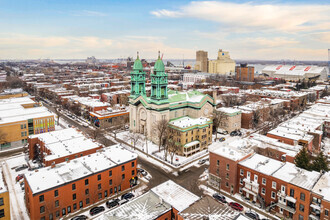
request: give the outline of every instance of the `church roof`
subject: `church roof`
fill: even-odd
[[[202,100],[206,95],[198,91],[178,92],[180,91],[169,90],[168,95],[169,101],[170,103],[185,102],[198,102],[202,101]]]
[[[134,63],[133,68],[133,70],[141,70],[142,71],[143,70],[143,66],[141,60],[140,61],[139,56],[137,56],[137,58]]]
[[[159,72],[163,72],[165,71],[165,67],[163,62],[161,58],[159,56],[157,60],[155,63],[154,67],[154,71]]]

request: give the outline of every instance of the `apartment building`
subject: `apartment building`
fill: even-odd
[[[91,139],[88,139],[82,132],[72,128],[65,129],[56,131],[40,134],[32,135],[28,137],[29,159],[32,160],[37,160],[41,162],[43,166],[48,166],[60,163],[91,154],[104,147],[100,144]]]
[[[7,147],[24,145],[27,141],[28,135],[43,133],[55,130],[55,125],[54,114],[50,112],[47,108],[43,107],[39,107],[31,98],[27,97],[19,97],[21,98],[0,99],[0,132],[4,134],[4,140],[1,144],[1,148],[7,148]]]
[[[323,174],[319,180],[314,186],[312,190],[312,195],[310,207],[310,219],[327,220],[330,218],[330,172],[327,172]]]
[[[24,179],[25,185],[25,201],[28,212],[31,219],[57,219],[62,218],[71,213],[75,212],[84,207],[90,206],[94,203],[110,196],[116,195],[120,191],[125,190],[137,183],[136,171],[137,163],[137,155],[125,149],[118,145],[107,147],[96,153],[85,156],[54,165],[54,166],[42,168],[34,172],[27,174]]]
[[[220,123],[220,124],[219,128],[224,130],[228,132],[229,133],[233,131],[241,129],[241,112],[238,108],[221,107],[216,110],[223,113],[227,116],[225,117],[223,117]]]
[[[169,138],[178,144],[181,148],[179,152],[176,153],[179,155],[186,156],[190,156],[198,152],[207,148],[212,142],[212,125],[213,123],[211,119],[203,117],[197,118],[192,118],[188,116],[184,116],[179,118],[174,119],[169,122]]]
[[[9,193],[6,182],[5,181],[2,170],[2,166],[0,169],[0,220],[9,220],[11,219],[10,210],[10,198]]]
[[[240,64],[240,66],[236,66],[235,68],[236,76],[236,80],[238,81],[242,81],[253,82],[254,80],[254,68],[253,66],[249,66],[245,63],[246,64]]]

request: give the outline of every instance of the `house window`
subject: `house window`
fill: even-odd
[[[72,190],[75,190],[76,189],[76,185],[74,184],[72,184]]]
[[[4,209],[1,209],[0,212],[0,218],[5,217],[5,214]]]
[[[44,206],[40,206],[40,213],[44,213],[45,211],[45,207]]]
[[[240,175],[243,176],[244,176],[244,170],[242,169],[240,169]]]
[[[108,191],[106,189],[104,192],[104,197],[107,197],[108,195]]]
[[[98,199],[101,199],[102,197],[102,193],[98,193]]]
[[[325,210],[325,216],[328,216],[329,214],[329,212],[326,208]]]
[[[243,185],[243,178],[240,178],[240,184]]]
[[[257,182],[258,182],[258,175],[254,174],[254,181]]]
[[[58,190],[55,190],[54,192],[54,196],[57,197],[58,195]]]
[[[284,194],[286,190],[286,187],[282,185],[281,188],[281,190]]]
[[[294,189],[290,189],[290,196],[293,197],[294,197]]]
[[[273,181],[272,184],[272,188],[275,189],[276,189],[276,182]]]
[[[53,214],[51,214],[53,213],[49,214],[49,220],[53,220]]]
[[[112,185],[112,179],[109,180],[109,185]]]
[[[73,210],[76,210],[77,208],[77,204],[75,202],[73,205]]]
[[[60,217],[60,211],[56,211],[56,217]]]
[[[299,215],[299,220],[304,220],[304,219],[302,215]]]
[[[226,187],[229,187],[229,185],[227,181],[226,183]]]
[[[85,195],[88,195],[89,193],[89,189],[86,189],[85,191]]]
[[[134,161],[133,163],[132,161],[131,166],[134,167],[135,165]]]
[[[220,161],[218,159],[217,162],[217,166],[219,166]]]
[[[305,194],[304,193],[300,193],[300,200],[305,201]]]
[[[111,187],[109,193],[112,194],[113,193],[113,189]]]
[[[266,179],[264,178],[262,178],[262,184],[265,185],[266,185]]]
[[[39,202],[43,202],[44,200],[44,195],[40,195],[42,196],[39,196]],[[1,200],[0,204],[3,205],[3,198],[1,198],[2,202]]]
[[[67,212],[70,213],[71,213],[71,206],[68,206],[67,208]]]
[[[136,175],[135,174],[135,171],[133,169],[132,171],[132,176]]]
[[[101,187],[101,184],[98,184],[98,188],[100,191]]]
[[[97,177],[98,181],[101,180],[101,175],[100,173]]]
[[[73,194],[72,197],[73,200],[76,200],[76,194]]]
[[[109,175],[111,178],[112,174],[112,170],[109,171]]]
[[[304,212],[304,205],[302,204],[299,205],[299,210],[303,212]]]
[[[62,211],[62,216],[66,215],[66,208],[63,208]]]
[[[125,171],[125,166],[124,165],[121,167],[122,171]]]
[[[56,200],[55,203],[55,207],[58,207],[59,205],[59,200]]]
[[[276,193],[272,191],[271,194],[271,198],[274,199],[276,198]]]
[[[227,164],[226,167],[227,170],[229,170],[229,164]]]
[[[85,179],[85,185],[88,185],[89,183],[88,179]]]
[[[251,173],[248,171],[247,172],[247,179],[250,180]]]
[[[79,208],[82,208],[83,206],[83,202],[81,200],[79,203]]]
[[[125,178],[125,174],[122,174],[122,180],[126,179]]]
[[[266,192],[266,189],[264,188],[262,188],[261,192],[264,196]]]
[[[86,199],[86,204],[89,204],[90,202],[89,198]]]
[[[229,179],[229,173],[227,173],[226,176],[227,179]]]

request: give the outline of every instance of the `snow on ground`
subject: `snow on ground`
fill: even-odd
[[[219,192],[212,189],[205,185],[200,185],[199,187],[203,192],[205,194],[211,196],[216,193],[220,193]],[[245,206],[243,202],[240,202],[240,203],[244,208],[243,214],[244,213],[247,211],[251,211],[251,209]],[[226,196],[225,196],[228,203],[225,205],[229,206],[227,205],[231,202],[237,202],[230,198]],[[242,199],[240,195],[238,194],[237,194],[233,196],[236,196],[234,197],[242,201]],[[263,218],[267,219],[267,217],[263,215],[258,213],[258,214],[261,219]],[[263,212],[265,211],[257,207],[255,207],[255,209],[259,209],[262,213]],[[275,216],[274,217],[275,219]]]
[[[22,190],[19,182],[16,183],[16,176],[19,174],[25,174],[32,171],[28,171],[28,169],[25,169],[18,172],[15,171],[15,168],[23,164],[26,164],[25,156],[22,152],[20,155],[8,158],[6,158],[6,161],[2,162],[3,169],[5,178],[8,185],[9,193],[10,193],[11,213],[11,219],[29,219],[29,218],[25,205],[24,194],[24,190]]]

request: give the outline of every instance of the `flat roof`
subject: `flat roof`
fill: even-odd
[[[251,143],[245,139],[238,139],[238,140],[228,143],[213,142],[209,147],[209,151],[212,153],[225,157],[234,161],[236,161],[240,160],[253,152]]]
[[[243,166],[251,169],[257,171],[266,175],[271,175],[283,166],[284,166],[284,163],[270,158],[264,156],[259,154],[255,154],[250,157],[238,163]]]
[[[184,210],[199,199],[199,197],[182,187],[171,180],[169,180],[151,189],[152,193],[153,192],[166,202],[173,206],[174,208],[180,212]]]
[[[303,131],[293,128],[285,127],[280,125],[276,128],[268,132],[268,134],[272,134],[273,135],[278,136],[297,141],[301,140],[305,140],[309,142],[313,140],[314,136],[310,135]]]
[[[296,167],[296,165],[292,163],[286,163],[285,165],[276,171],[273,175],[273,177],[274,177],[305,189],[310,190],[311,190],[319,178],[320,177],[320,173],[315,171],[309,171]]]
[[[314,186],[312,190],[312,192],[317,194],[323,196],[324,199],[330,202],[330,171],[329,171],[325,173],[324,173],[317,182]]]
[[[151,191],[148,192],[112,210],[110,210],[98,217],[94,220],[152,220],[168,212],[172,209],[171,205],[166,202],[161,200],[158,195]]]
[[[0,168],[0,194],[8,191],[7,186],[4,179],[2,168],[2,165]]]
[[[207,123],[211,121],[211,119],[205,117],[193,118],[192,118],[188,116],[186,116],[176,119],[173,120],[168,123],[171,125],[173,125],[180,128],[186,128],[197,125],[204,125],[209,124]]]
[[[33,194],[41,193],[42,192],[74,181],[105,170],[119,165],[128,162],[137,158],[137,154],[131,152],[123,148],[119,144],[102,149],[96,153],[85,156],[71,160],[70,161],[57,164],[53,167],[47,167],[25,174],[25,178],[29,185]]]

